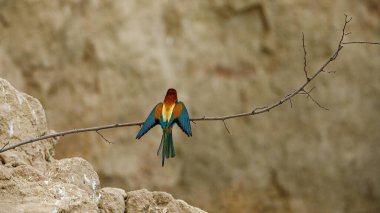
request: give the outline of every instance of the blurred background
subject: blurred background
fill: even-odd
[[[18,89],[39,98],[45,108],[50,129],[57,131],[122,122],[143,121],[156,103],[162,101],[168,87],[177,88],[179,99],[185,102],[191,116],[216,116],[249,111],[256,107],[271,104],[304,82],[301,32],[305,33],[309,72],[312,73],[324,63],[337,47],[346,13],[354,18],[346,30],[351,33],[346,40],[380,41],[380,2],[376,0],[357,1],[353,0],[321,1],[281,0],[200,0],[188,1],[86,0],[44,1],[28,0],[22,1],[0,0],[0,76],[8,80]],[[323,110],[304,96],[293,98],[293,108],[287,103],[270,112],[255,116],[228,120],[229,135],[222,122],[198,122],[192,125],[194,137],[188,138],[175,126],[174,138],[177,154],[176,158],[168,160],[164,168],[156,154],[162,131],[157,126],[139,141],[134,139],[139,127],[113,129],[100,132],[114,144],[107,144],[95,132],[62,137],[56,147],[56,158],[80,156],[91,162],[101,179],[102,186],[120,187],[128,191],[142,188],[168,192],[180,199],[211,212],[380,212],[380,47],[373,45],[347,45],[328,69],[336,74],[323,73],[312,84],[316,87],[312,96],[330,110]]]

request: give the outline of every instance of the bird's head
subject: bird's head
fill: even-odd
[[[177,93],[175,89],[171,88],[169,89],[168,90],[166,94],[164,102],[166,102],[175,103],[177,100]]]

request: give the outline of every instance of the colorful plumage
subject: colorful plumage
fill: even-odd
[[[158,156],[162,150],[162,166],[164,166],[165,159],[171,157],[175,157],[175,152],[172,134],[172,130],[174,123],[178,123],[177,124],[188,137],[192,136],[192,132],[188,112],[183,102],[178,101],[177,96],[176,90],[171,88],[167,92],[163,103],[158,103],[153,109],[147,118],[145,122],[138,133],[135,139],[139,139],[153,127],[159,123],[163,131],[162,139],[157,152]]]

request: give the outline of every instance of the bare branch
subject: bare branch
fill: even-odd
[[[345,19],[340,39],[337,48],[333,53],[319,69],[315,71],[314,75],[309,76],[306,69],[307,62],[306,57],[307,54],[304,42],[304,33],[302,39],[303,43],[304,55],[304,70],[306,77],[306,81],[299,86],[299,87],[280,99],[280,100],[268,106],[260,107],[255,108],[253,111],[249,112],[242,113],[230,115],[211,117],[194,117],[189,120],[195,123],[195,121],[223,121],[224,125],[229,133],[225,120],[241,117],[251,116],[267,112],[279,106],[288,101],[289,101],[292,108],[292,103],[291,99],[297,95],[301,94],[305,94],[316,104],[321,108],[328,110],[328,109],[320,105],[309,93],[313,90],[305,91],[305,87],[313,80],[322,72],[326,72],[325,69],[329,64],[337,58],[344,45],[349,44],[369,44],[380,45],[380,42],[352,41],[354,42],[343,42],[345,36],[350,35],[346,31],[346,26],[352,20],[345,14]],[[2,149],[0,149],[0,153],[10,150],[23,145],[46,139],[78,133],[95,131],[104,139],[107,141],[98,131],[100,130],[107,129],[124,127],[133,126],[142,126],[145,122],[134,122],[130,123],[113,124],[101,126],[86,128],[75,129],[46,135],[36,138],[24,141],[8,146],[9,142],[4,145]],[[329,73],[333,71],[327,71]]]
[[[313,87],[308,91],[307,92],[304,88],[303,90],[298,93],[301,94],[307,95],[307,99],[310,95],[310,93],[317,87]]]
[[[113,124],[107,125],[94,127],[84,128],[75,129],[56,133],[44,135],[44,136],[24,141],[15,144],[4,148],[0,151],[0,153],[3,152],[16,148],[16,147],[31,143],[42,140],[52,138],[54,138],[71,134],[75,134],[83,132],[99,131],[99,130],[115,128],[131,126],[139,126],[143,124],[145,122],[132,122],[130,123]]]
[[[345,37],[347,24],[351,21],[352,18],[348,18],[346,14],[344,24],[342,29],[342,33],[337,48],[332,55],[311,77],[309,77],[310,80],[303,83],[300,87],[284,97],[275,103],[269,106],[265,107],[260,107],[255,109],[251,112],[242,113],[233,115],[222,116],[216,117],[207,117],[197,118],[193,118],[191,119],[195,121],[202,120],[225,120],[234,118],[254,115],[259,114],[266,112],[268,112],[272,109],[279,106],[280,105],[289,100],[298,94],[302,91],[304,91],[304,88],[324,70],[330,63],[336,59],[339,53],[342,49],[343,47],[342,45],[344,37]],[[322,107],[320,108],[326,108],[324,107],[320,106]]]

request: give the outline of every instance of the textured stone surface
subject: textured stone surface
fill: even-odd
[[[84,159],[77,157],[58,160],[54,159],[53,140],[47,140],[22,146],[12,150],[0,154],[0,212],[84,212],[125,212],[126,207],[125,202],[126,194],[124,190],[113,188],[107,188],[99,189],[99,177],[90,164]],[[19,92],[15,89],[5,80],[0,78],[0,96],[1,110],[0,112],[1,118],[0,122],[1,132],[0,148],[8,143],[12,143],[38,136],[47,132],[46,120],[44,111],[38,100],[28,95]],[[180,211],[186,211],[193,208],[188,205],[178,203],[174,206]],[[136,212],[135,208],[131,205],[130,212]],[[134,201],[139,202],[138,198]]]
[[[110,188],[106,187],[108,188],[102,188],[99,193],[100,195],[100,200],[98,205],[101,212],[105,212],[109,213],[116,212],[125,212],[126,208],[125,207],[125,199],[127,194],[124,190],[116,188]]]
[[[358,0],[316,1],[287,0],[281,1],[240,0],[148,1],[125,0],[9,1],[1,0],[0,5],[0,75],[22,90],[38,98],[45,106],[50,128],[60,130],[111,123],[143,120],[155,104],[162,100],[167,88],[175,87],[192,116],[219,115],[248,111],[256,107],[270,104],[303,82],[303,52],[301,46],[301,32],[305,32],[309,73],[312,72],[328,58],[337,44],[345,13],[353,17],[348,29],[352,34],[347,37],[348,41],[359,40],[380,41],[380,12],[378,0]],[[187,139],[176,127],[174,135],[177,157],[169,160],[164,168],[160,168],[160,160],[155,154],[161,136],[158,128],[152,130],[138,143],[134,138],[138,128],[124,128],[102,132],[114,145],[105,144],[96,133],[82,134],[61,138],[56,152],[59,157],[81,156],[90,161],[98,173],[104,185],[132,190],[144,188],[168,192],[181,199],[212,212],[250,212],[255,211],[263,212],[380,212],[380,206],[380,145],[380,98],[380,48],[376,46],[347,45],[330,68],[336,74],[324,74],[312,84],[318,87],[313,91],[314,98],[331,110],[324,111],[304,97],[293,98],[293,109],[287,104],[263,115],[227,121],[231,135],[226,130],[222,122],[198,122],[193,125],[193,138]]]
[[[19,147],[0,154],[0,212],[62,212],[70,212],[74,211],[87,212],[96,211],[98,199],[97,190],[99,184],[99,180],[98,176],[89,163],[81,158],[74,158],[58,160],[54,159],[54,150],[53,148],[54,140],[46,140],[34,143]],[[0,88],[1,118],[0,122],[1,132],[0,136],[1,138],[0,146],[2,147],[7,143],[12,143],[46,134],[48,132],[45,113],[39,101],[28,95],[20,92],[13,88],[5,79],[0,79]]]
[[[192,213],[200,213],[205,212],[200,209],[193,207],[189,205],[185,202],[181,200],[176,200],[169,194],[165,192],[150,192],[145,189],[140,190],[132,191],[127,193],[126,201],[126,212],[163,212],[161,213],[169,212]]]

